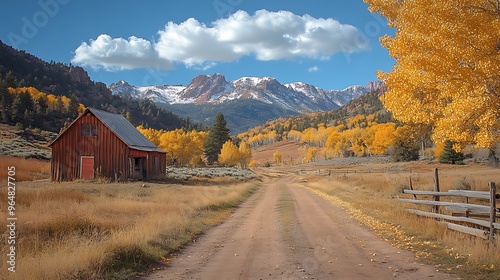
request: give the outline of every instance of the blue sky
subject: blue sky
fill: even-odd
[[[394,63],[377,39],[384,34],[393,34],[379,15],[371,14],[362,0],[311,0],[231,0],[135,1],[127,0],[97,1],[63,0],[3,1],[0,13],[0,40],[18,49],[26,51],[44,60],[79,65],[85,68],[93,80],[108,84],[121,80],[140,86],[155,84],[187,84],[196,76],[202,74],[223,73],[229,81],[244,76],[271,76],[283,83],[302,81],[326,89],[342,89],[350,85],[363,84],[376,79],[376,70],[389,71]]]

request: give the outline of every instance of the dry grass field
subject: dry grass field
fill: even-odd
[[[258,187],[258,182],[237,183],[233,180],[218,178],[211,179],[201,178],[181,182],[174,179],[167,184],[152,183],[146,188],[141,187],[142,183],[104,184],[81,182],[54,184],[39,179],[48,178],[49,162],[1,156],[0,164],[0,197],[7,198],[7,166],[16,166],[17,265],[14,279],[121,279],[126,278],[160,260],[168,261],[168,253],[178,248],[209,227],[218,224],[231,212],[232,208]],[[495,182],[500,186],[500,170],[477,164],[457,166],[434,164],[425,162],[405,163],[383,163],[375,158],[371,161],[364,158],[299,165],[275,165],[268,169],[258,168],[268,174],[277,171],[277,177],[292,171],[300,176],[300,184],[345,209],[351,216],[372,229],[396,246],[414,251],[425,262],[435,265],[437,270],[447,270],[465,279],[500,279],[500,240],[492,243],[447,229],[433,220],[421,218],[406,212],[404,208],[420,208],[399,202],[398,198],[404,196],[400,189],[407,188],[410,175],[416,190],[431,190],[433,185],[433,168],[440,168],[441,190],[458,189],[487,190],[488,182]],[[254,158],[262,162],[272,161],[272,153],[277,150],[281,152],[284,161],[291,157],[295,163],[299,155],[298,146],[292,143],[277,143],[253,152]],[[0,219],[7,221],[7,199],[0,199]],[[0,241],[6,245],[7,234],[3,230]],[[7,271],[7,263],[1,261],[0,270]]]
[[[50,162],[41,160],[33,159],[26,159],[18,157],[14,157],[2,155],[0,155],[0,183],[5,183],[7,179],[8,173],[8,167],[14,166],[16,169],[16,174],[15,179],[18,181],[31,181],[41,179],[45,179],[49,177],[50,173]]]
[[[17,222],[16,273],[9,274],[10,279],[123,279],[154,262],[167,257],[166,253],[176,249],[207,228],[219,223],[230,213],[231,209],[258,187],[256,183],[237,183],[219,178],[211,180],[200,181],[195,185],[170,183],[166,184],[148,183],[148,188],[141,187],[142,183],[102,184],[80,182],[55,184],[41,181],[17,183],[16,188],[16,212]],[[0,212],[0,220],[7,221],[7,191],[3,182],[0,192]],[[7,270],[7,261],[2,261],[0,267],[3,275]],[[1,234],[0,243],[6,244],[7,234]],[[18,162],[17,169],[23,169]]]

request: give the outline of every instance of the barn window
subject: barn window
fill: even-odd
[[[97,125],[95,124],[81,124],[81,135],[84,136],[90,137],[91,136],[97,136]]]

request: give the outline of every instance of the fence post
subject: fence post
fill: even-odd
[[[409,180],[409,186],[410,190],[413,190],[412,178],[410,175]],[[417,199],[417,197],[414,193],[413,195],[414,199]]]
[[[495,232],[494,224],[496,220],[496,186],[494,182],[489,182],[490,192],[490,225],[489,240],[493,240]]]
[[[435,168],[434,171],[434,192],[440,192],[439,180],[438,169],[439,168]],[[433,207],[433,211],[434,213],[438,213],[439,211],[439,207],[438,205],[434,205]],[[434,201],[440,201],[440,197],[438,196],[434,196]]]

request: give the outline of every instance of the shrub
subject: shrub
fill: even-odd
[[[395,143],[396,144],[389,149],[390,155],[393,161],[399,162],[402,161],[411,161],[418,160],[419,156],[419,147],[415,143],[401,140],[402,139],[398,139]]]

